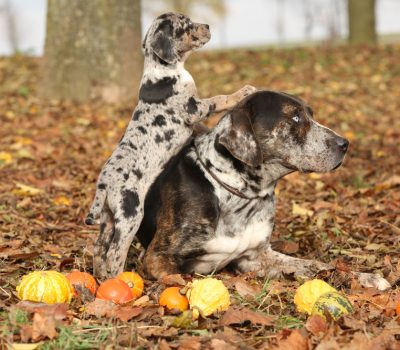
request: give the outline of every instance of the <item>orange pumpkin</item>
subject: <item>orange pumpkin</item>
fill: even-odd
[[[168,309],[178,309],[183,312],[184,311],[188,309],[189,305],[187,297],[180,292],[181,288],[182,287],[168,287],[162,292],[160,296],[159,303],[161,306],[165,306]]]
[[[122,272],[121,274],[116,277],[116,278],[121,280],[125,282],[131,288],[133,297],[134,298],[140,297],[142,295],[144,287],[144,282],[140,275],[134,272]]]
[[[113,301],[114,303],[119,304],[125,303],[133,299],[131,288],[127,284],[121,280],[116,278],[115,278],[104,281],[99,287],[96,294],[96,298],[100,299]]]
[[[72,286],[77,285],[81,285],[85,287],[93,294],[95,294],[98,286],[96,281],[93,276],[88,273],[84,272],[81,272],[77,270],[74,270],[66,276]],[[77,296],[77,293],[74,288],[74,295]]]
[[[400,301],[399,301],[396,306],[396,315],[399,316],[400,316]]]

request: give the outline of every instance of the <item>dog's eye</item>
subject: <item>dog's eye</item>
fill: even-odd
[[[187,24],[189,29],[192,29],[194,25],[193,24],[190,20],[188,23],[189,24]]]
[[[295,115],[292,119],[294,122],[298,123],[300,120],[300,116],[299,115]]]

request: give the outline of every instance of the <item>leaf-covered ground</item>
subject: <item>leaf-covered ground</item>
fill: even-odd
[[[99,170],[119,140],[130,118],[134,105],[104,106],[100,100],[87,104],[39,100],[37,92],[40,88],[39,59],[18,57],[0,59],[0,348],[9,348],[5,344],[38,343],[44,349],[138,348],[181,349],[320,349],[400,349],[400,323],[394,308],[400,300],[399,284],[400,272],[400,146],[400,45],[380,47],[349,47],[251,51],[242,50],[213,53],[196,53],[187,65],[197,83],[201,96],[229,93],[246,84],[298,94],[313,107],[316,119],[344,135],[352,142],[344,165],[332,174],[293,174],[282,180],[277,188],[277,217],[274,238],[275,248],[288,254],[330,262],[337,267],[335,272],[319,276],[345,293],[354,304],[355,313],[336,322],[307,317],[296,312],[292,296],[302,281],[256,279],[253,275],[234,276],[223,272],[217,275],[229,288],[233,305],[228,312],[193,323],[173,324],[174,318],[157,305],[156,297],[164,285],[146,280],[145,296],[126,308],[108,312],[101,306],[91,304],[91,309],[83,309],[81,301],[75,300],[70,307],[35,307],[18,304],[15,289],[22,275],[35,270],[55,269],[64,272],[77,268],[91,272],[92,250],[97,231],[82,224],[92,199]],[[380,272],[394,285],[388,293],[361,288],[348,274],[349,269]],[[141,247],[136,243],[129,260],[133,267],[140,267]],[[176,277],[164,282],[175,284],[183,281]]]

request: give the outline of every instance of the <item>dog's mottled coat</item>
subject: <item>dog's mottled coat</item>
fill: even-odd
[[[146,35],[144,42],[145,57],[144,70],[139,93],[139,101],[127,129],[118,146],[103,167],[99,176],[95,198],[86,220],[86,224],[95,224],[100,217],[100,234],[94,248],[94,274],[100,277],[115,276],[123,270],[128,250],[143,217],[143,203],[149,187],[171,157],[178,152],[191,135],[193,124],[207,117],[212,113],[232,107],[235,103],[256,89],[247,86],[230,96],[218,96],[207,99],[199,99],[193,78],[184,67],[184,62],[191,52],[205,44],[210,38],[209,25],[193,23],[186,16],[171,13],[160,16],[154,21]]]
[[[329,265],[316,261],[291,257],[272,250],[270,240],[274,224],[275,211],[274,190],[277,180],[294,171],[309,172],[325,172],[334,170],[341,165],[348,147],[348,141],[314,120],[311,108],[298,98],[282,93],[267,91],[259,91],[246,98],[222,118],[215,128],[194,139],[168,166],[152,187],[145,202],[145,216],[138,233],[139,239],[147,249],[144,259],[144,270],[149,277],[156,278],[179,272],[208,274],[227,266],[232,267],[240,272],[256,271],[260,276],[275,277],[285,275],[311,277],[321,270],[333,269]],[[385,289],[391,287],[386,280],[376,275],[365,273],[355,273],[363,285]],[[160,196],[161,202],[153,201]]]

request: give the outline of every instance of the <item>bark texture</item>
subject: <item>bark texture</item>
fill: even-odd
[[[59,99],[70,99],[84,101],[93,98],[101,98],[108,102],[124,102],[136,96],[142,73],[143,61],[141,45],[141,23],[140,19],[141,11],[140,0],[48,0],[47,25],[43,71],[44,80],[42,93],[45,97]]]
[[[368,43],[375,43],[377,39],[376,31],[375,18],[375,0],[348,0],[348,10],[349,32],[349,42],[353,44]]]

